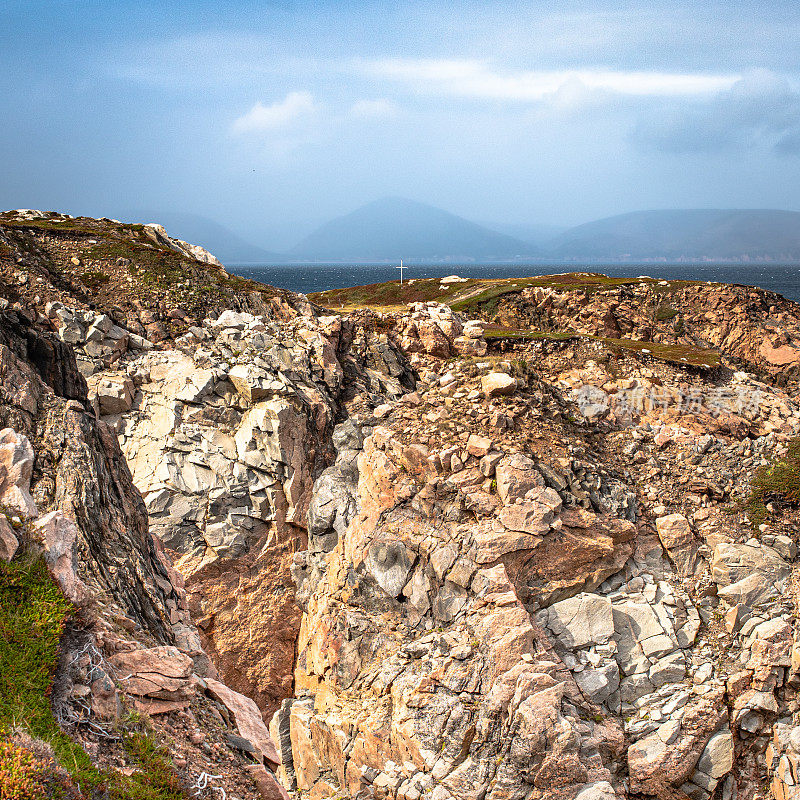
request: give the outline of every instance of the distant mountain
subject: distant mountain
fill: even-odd
[[[555,238],[568,230],[570,226],[560,226],[540,224],[486,223],[482,223],[485,227],[534,245],[538,248],[545,247]]]
[[[268,263],[281,263],[287,261],[286,256],[266,250],[243,239],[225,227],[206,217],[190,213],[157,211],[136,209],[124,213],[122,218],[127,221],[147,223],[152,222],[163,225],[171,237],[181,239],[193,244],[198,244],[205,248],[225,264],[239,262]]]
[[[392,197],[374,201],[344,216],[334,219],[323,225],[298,244],[291,252],[295,257],[321,261],[332,260],[378,261],[392,259],[451,259],[498,260],[537,255],[537,247],[513,237],[494,231],[432,206],[401,198]]]
[[[693,210],[641,211],[605,218],[569,229],[548,244],[547,253],[555,258],[581,259],[694,258],[726,259],[755,258],[774,260],[800,260],[800,212],[764,209],[738,210],[698,209]]]

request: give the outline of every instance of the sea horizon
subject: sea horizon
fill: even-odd
[[[630,262],[498,262],[404,263],[403,279],[410,280],[458,275],[465,278],[519,278],[567,272],[599,272],[613,277],[632,278],[643,276],[668,280],[695,280],[750,285],[774,292],[800,303],[800,263],[682,262],[678,263]],[[399,280],[400,271],[397,265],[385,263],[361,263],[327,262],[323,263],[290,263],[280,264],[230,263],[225,266],[234,274],[285,289],[307,294],[321,291]]]

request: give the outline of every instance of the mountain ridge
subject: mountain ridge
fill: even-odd
[[[494,226],[475,223],[436,207],[400,198],[382,198],[324,224],[289,251],[294,259],[368,261],[406,258],[410,260],[513,260],[519,258],[572,261],[605,259],[611,261],[637,259],[737,260],[800,261],[800,212],[778,209],[655,209],[610,216],[565,229],[548,238],[545,230],[559,231],[555,226],[498,224]],[[526,235],[524,231],[536,231],[538,236]]]
[[[514,258],[520,256],[534,256],[539,253],[536,247],[513,237],[494,231],[433,206],[399,197],[386,197],[366,204],[345,215],[332,219],[307,236],[290,251],[292,256],[316,260],[366,260],[440,258]]]
[[[676,209],[639,211],[604,218],[573,227],[551,241],[546,248],[551,255],[567,258],[714,258],[722,259],[747,257],[774,260],[800,260],[800,212],[775,209]]]

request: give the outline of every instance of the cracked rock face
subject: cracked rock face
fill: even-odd
[[[179,341],[179,348],[128,353],[122,370],[98,373],[90,378],[101,418],[117,432],[136,484],[146,500],[151,531],[161,539],[185,579],[190,605],[204,644],[228,684],[256,700],[263,711],[271,713],[291,692],[295,645],[300,615],[289,570],[293,553],[305,549],[309,531],[322,552],[331,549],[355,512],[356,503],[347,487],[363,437],[358,429],[334,425],[342,403],[354,396],[398,397],[414,381],[402,356],[386,338],[367,337],[362,326],[330,317],[296,313],[287,306],[282,319],[227,311]],[[318,488],[312,504],[312,487],[316,478]]]
[[[541,648],[542,631],[521,603],[502,560],[482,566],[468,526],[446,518],[447,498],[453,496],[446,483],[429,492],[434,510],[423,515],[412,506],[419,485],[398,467],[391,438],[380,447],[372,434],[358,459],[361,509],[314,578],[316,586],[309,591],[299,645],[296,691],[316,697],[314,707],[301,698],[281,708],[274,725],[287,724],[291,736],[284,742],[284,776],[301,791],[343,791],[350,797],[363,791],[386,792],[386,796],[512,797],[524,786],[529,797],[573,797],[577,791],[604,790],[611,775],[598,749],[597,725],[582,721],[574,702],[585,702],[561,660]],[[553,616],[575,624],[570,640],[575,647],[608,641],[614,632],[610,601],[588,595],[562,601]]]
[[[646,458],[617,473],[607,449],[577,446],[552,419],[560,400],[529,378],[510,395],[486,398],[481,379],[496,367],[445,368],[417,354],[422,379],[411,396],[355,416],[364,437],[352,451],[343,446],[335,463],[315,482],[308,551],[295,556],[293,571],[303,609],[293,698],[284,702],[272,721],[281,745],[281,780],[302,797],[448,798],[573,798],[654,797],[666,799],[757,798],[760,784],[750,777],[768,736],[778,718],[791,716],[794,702],[793,630],[785,621],[792,602],[786,592],[796,550],[769,530],[757,542],[735,515],[722,515],[709,496],[692,507],[683,483],[664,475],[664,491],[652,498],[636,485],[652,467]],[[648,449],[711,454],[737,446],[735,439],[657,438],[659,428],[625,427],[606,416],[590,422],[610,438]],[[776,798],[791,787],[794,752],[788,733],[770,745]],[[761,426],[774,412],[765,407],[746,424]],[[345,511],[340,518],[323,510],[338,502]]]
[[[88,593],[113,596],[123,611],[161,642],[173,642],[173,624],[190,621],[184,599],[171,581],[168,566],[162,561],[149,534],[145,509],[113,433],[95,420],[86,398],[85,387],[71,350],[52,338],[37,333],[23,317],[12,312],[0,313],[0,372],[4,377],[4,389],[0,404],[0,422],[7,426],[0,434],[0,486],[4,506],[33,521],[45,541],[52,569],[60,576],[63,589],[74,601],[84,600]]]

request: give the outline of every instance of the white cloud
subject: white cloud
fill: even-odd
[[[635,143],[671,153],[697,153],[718,151],[727,148],[772,147],[778,154],[800,154],[800,94],[787,79],[765,70],[755,70],[745,75],[727,91],[678,107],[673,103],[662,104],[642,118],[632,131],[632,138]]]
[[[245,114],[236,119],[232,124],[231,131],[236,134],[270,132],[281,129],[303,118],[309,117],[316,111],[317,107],[311,94],[307,92],[291,92],[282,100],[269,105],[264,105],[259,101]]]
[[[350,109],[350,114],[355,117],[363,119],[384,119],[396,117],[399,112],[398,106],[390,100],[383,98],[377,99],[355,101]]]
[[[547,98],[559,92],[563,87],[580,85],[588,89],[635,96],[686,96],[709,95],[731,88],[741,76],[730,74],[680,73],[586,69],[538,71],[497,71],[487,61],[475,60],[402,59],[385,59],[357,62],[357,69],[372,76],[406,83],[416,90],[491,100],[533,101]]]

